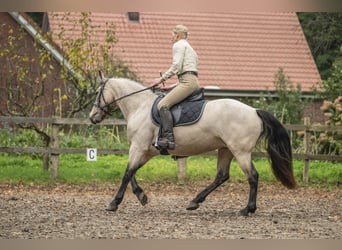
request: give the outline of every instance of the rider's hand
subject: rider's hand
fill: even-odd
[[[158,85],[162,82],[163,82],[163,78],[161,77],[154,79],[153,83],[149,86],[154,87]]]
[[[166,91],[170,88],[168,87],[167,87],[163,84],[159,87],[161,91]]]

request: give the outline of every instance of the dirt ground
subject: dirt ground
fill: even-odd
[[[198,210],[189,211],[185,209],[192,198],[205,187],[206,183],[190,185],[148,185],[144,183],[140,183],[149,199],[149,203],[143,208],[129,188],[122,203],[116,212],[108,212],[104,210],[112,199],[118,185],[105,184],[88,186],[64,185],[47,186],[0,185],[0,239],[112,239],[342,239],[342,189],[326,190],[314,188],[299,188],[295,190],[289,190],[279,185],[260,184],[258,196],[258,208],[255,214],[247,217],[238,216],[238,211],[246,205],[249,189],[247,184],[241,183],[228,183],[218,189],[208,197]]]

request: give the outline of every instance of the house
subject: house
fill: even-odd
[[[126,62],[144,84],[148,85],[153,79],[159,76],[159,71],[166,71],[171,63],[171,32],[174,26],[181,23],[187,26],[190,32],[189,41],[196,50],[199,56],[199,77],[200,83],[205,89],[206,96],[210,98],[227,97],[258,97],[262,91],[274,90],[273,82],[275,74],[281,66],[294,84],[300,83],[304,95],[312,95],[312,88],[321,81],[320,77],[297,17],[295,13],[262,13],[258,12],[244,13],[193,13],[129,12],[127,13],[92,13],[91,17],[93,24],[104,27],[105,23],[114,22],[117,41],[112,50],[114,56]],[[66,13],[54,12],[47,14],[48,18],[43,26],[52,32],[52,41],[39,41],[42,47],[52,53],[54,60],[54,73],[45,89],[46,93],[35,115],[44,116],[61,113],[62,107],[60,95],[67,91],[65,85],[60,77],[61,63],[67,63],[59,49],[60,41],[57,34],[64,28],[64,33],[71,38],[79,37],[81,27],[68,28],[68,24],[63,17]],[[8,13],[2,12],[0,16],[1,23],[6,24],[7,30],[0,33],[0,46],[7,38],[6,34],[10,29],[17,33],[23,26],[26,32],[20,51],[33,51],[35,41],[40,30],[23,14]],[[6,58],[0,56],[0,61],[3,66],[0,73],[0,85],[1,105],[5,105],[6,95],[6,77],[8,71]],[[68,13],[68,19],[79,19],[81,13]],[[104,34],[104,29],[99,29],[97,36],[90,39],[100,39]],[[39,74],[39,67],[33,63],[30,68]],[[172,84],[178,80],[174,77],[166,84]],[[36,32],[30,33],[33,28]]]
[[[144,84],[148,84],[155,78],[159,76],[159,72],[167,70],[171,63],[171,31],[176,24],[183,24],[188,27],[190,34],[188,39],[199,55],[199,76],[200,84],[206,88],[206,95],[218,97],[259,96],[260,91],[274,90],[273,82],[275,74],[281,66],[294,84],[300,83],[304,94],[310,94],[314,86],[321,81],[320,76],[297,17],[295,13],[263,13],[259,12],[245,13],[178,13],[148,12],[130,12],[126,13],[92,13],[91,17],[93,24],[103,27],[105,23],[111,22],[115,23],[117,40],[112,54],[129,64]],[[57,34],[61,31],[61,27],[65,27],[65,35],[76,38],[80,33],[80,27],[75,27],[71,30],[67,28],[68,24],[62,17],[65,13],[55,13],[49,13],[49,21],[54,40],[59,43]],[[76,19],[80,18],[80,13],[68,13],[68,19]],[[168,80],[169,85],[176,82],[178,78]],[[99,31],[97,39],[105,34]]]
[[[70,70],[72,74],[76,74],[64,58],[56,45],[42,36],[42,31],[25,13],[11,12],[0,12],[0,66],[0,104],[2,108],[0,115],[10,115],[46,117],[56,115],[62,116],[68,107],[68,102],[61,97],[67,92],[64,81],[61,77],[62,64]],[[40,63],[42,52],[53,55],[51,61],[44,61],[45,67],[49,64],[48,69],[51,73],[47,73],[47,69],[44,69]],[[31,101],[37,97],[37,100],[33,106]],[[10,112],[8,112],[7,107],[10,102]],[[28,108],[31,104],[33,108]],[[41,76],[46,75],[46,78]]]

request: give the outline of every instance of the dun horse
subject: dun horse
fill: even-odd
[[[186,209],[191,210],[197,209],[210,193],[223,183],[228,180],[231,161],[234,157],[246,176],[250,187],[249,197],[247,206],[240,210],[240,214],[245,216],[256,211],[256,203],[258,183],[258,174],[252,162],[251,153],[260,138],[265,138],[267,152],[269,156],[274,175],[286,188],[295,188],[296,184],[293,174],[292,163],[292,151],[288,133],[278,120],[267,111],[257,110],[247,105],[232,99],[209,100],[205,106],[201,119],[197,123],[186,126],[174,127],[176,148],[169,153],[176,156],[188,156],[195,155],[210,151],[217,150],[217,174],[215,180],[192,200]],[[157,97],[151,90],[138,83],[128,79],[116,78],[105,78],[100,74],[102,79],[93,108],[90,113],[89,117],[93,124],[100,123],[114,108],[119,108],[122,112],[127,123],[127,133],[130,146],[128,164],[119,189],[107,210],[116,211],[124,196],[127,187],[130,181],[134,193],[142,205],[147,204],[147,197],[137,182],[135,176],[136,171],[152,158],[160,153],[152,144],[158,135],[159,127],[154,124],[151,119],[151,108],[154,101]]]

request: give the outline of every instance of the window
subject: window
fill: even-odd
[[[139,12],[128,12],[128,17],[129,21],[138,22],[139,22],[140,18]]]

